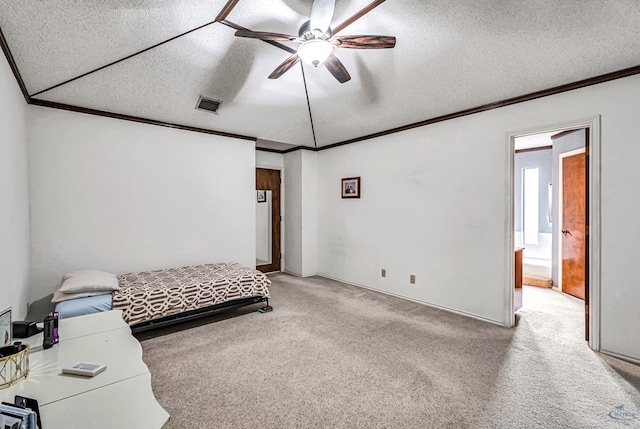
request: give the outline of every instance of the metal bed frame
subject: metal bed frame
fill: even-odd
[[[131,326],[132,333],[138,333],[158,328],[177,324],[185,321],[192,320],[212,315],[224,310],[249,305],[266,302],[266,306],[269,306],[269,298],[261,296],[253,296],[224,302],[212,306],[191,310],[184,312],[166,316],[138,323]]]

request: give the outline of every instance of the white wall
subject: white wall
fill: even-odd
[[[509,132],[540,128],[601,115],[602,167],[601,348],[605,350],[640,360],[640,311],[640,291],[635,270],[640,239],[640,200],[630,194],[629,183],[640,183],[640,171],[637,167],[640,145],[636,144],[640,105],[640,75],[630,77],[444,122],[318,153],[318,270],[320,274],[452,309],[505,324],[505,248],[507,192],[507,155],[506,136]],[[338,191],[341,177],[362,176],[362,199],[342,200]],[[409,274],[417,275],[416,285],[409,285]],[[387,279],[380,278],[380,268],[387,268]],[[620,225],[626,229],[620,235]]]
[[[285,205],[285,242],[286,250],[284,254],[285,264],[285,270],[290,273],[305,277],[317,274],[318,247],[317,194],[318,175],[317,170],[317,153],[304,150],[301,150],[283,155],[286,173],[285,184],[287,191],[287,197]]]
[[[302,263],[303,244],[302,241],[302,194],[303,190],[302,181],[302,157],[304,151],[301,150],[285,154],[283,162],[286,173],[283,182],[287,192],[284,202],[284,249],[283,253],[284,271],[297,275],[302,275],[303,270]]]
[[[320,152],[318,166],[319,274],[500,322],[503,315],[505,173],[505,153],[504,134],[498,136],[494,145],[483,144],[483,135],[475,129],[481,129],[484,121],[477,115]],[[340,186],[341,178],[361,176],[361,199],[341,199]],[[411,274],[416,275],[416,284],[409,284]],[[386,269],[386,278],[381,277],[381,269]]]
[[[257,150],[255,152],[255,157],[256,167],[261,168],[281,170],[284,168],[284,155],[279,153],[275,153]]]
[[[93,268],[119,273],[212,262],[236,261],[249,266],[255,266],[255,155],[253,142],[227,138],[32,106],[29,110],[29,130],[31,209],[31,300],[50,294],[63,273],[70,270]]]
[[[11,306],[14,321],[24,319],[27,311],[29,280],[29,207],[28,184],[28,156],[26,131],[27,105],[23,96],[6,60],[2,54],[0,58],[0,272],[2,276],[0,283],[0,311]]]
[[[318,203],[317,192],[318,188],[317,153],[304,150],[302,154],[302,242],[303,246],[302,251],[302,276],[307,276],[316,275],[318,271],[317,258],[318,260],[318,226],[317,209]]]

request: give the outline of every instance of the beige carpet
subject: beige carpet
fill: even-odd
[[[274,312],[265,314],[255,313],[255,306],[199,322],[153,332],[142,339],[144,358],[151,370],[154,393],[162,406],[171,414],[170,429],[208,428],[640,428],[640,367],[591,352],[583,340],[582,301],[548,289],[526,287],[518,326],[512,330],[318,277],[302,279],[279,273],[271,277]]]

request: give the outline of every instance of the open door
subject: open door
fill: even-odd
[[[588,134],[584,128],[580,130],[570,131],[553,137],[555,143],[563,138],[572,139],[579,138],[584,140],[584,148],[562,154],[560,159],[561,167],[562,192],[560,226],[559,240],[561,252],[561,287],[563,292],[574,296],[585,301],[585,339],[589,340],[589,304],[588,271],[588,168]]]
[[[257,168],[256,171],[257,210],[256,208],[257,243],[256,268],[262,272],[272,272],[281,270],[280,231],[281,219],[280,211],[281,201],[280,191],[281,182],[280,171],[276,170]]]
[[[586,157],[585,152],[562,158],[563,165],[562,169],[563,173],[563,219],[560,239],[562,243],[562,291],[584,300],[586,296],[586,271],[585,267],[586,245],[586,179],[585,175]]]

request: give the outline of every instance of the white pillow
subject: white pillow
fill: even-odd
[[[97,270],[80,270],[67,273],[62,277],[62,282],[59,289],[60,292],[67,294],[83,292],[108,291],[119,290],[119,284],[117,275]]]
[[[112,291],[103,290],[101,291],[97,290],[81,292],[71,293],[64,293],[60,291],[61,284],[60,282],[55,289],[53,297],[51,301],[53,303],[57,303],[68,300],[93,296],[111,294]]]

